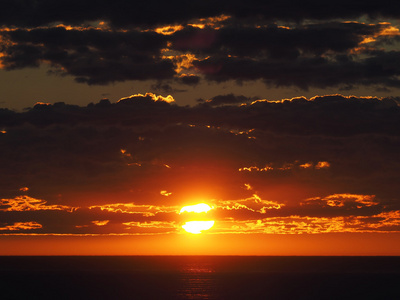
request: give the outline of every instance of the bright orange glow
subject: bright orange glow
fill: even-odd
[[[212,209],[210,206],[204,203],[202,203],[198,204],[189,206],[184,206],[180,211],[180,213],[187,212],[193,212],[198,213],[207,212]]]
[[[212,227],[213,227],[215,222],[212,220],[210,221],[193,221],[187,222],[183,225],[182,226],[183,229],[188,232],[194,234],[199,234],[204,230],[208,230]]]
[[[214,226],[214,220],[202,220],[198,221],[189,221],[185,223],[182,227],[185,231],[194,234],[199,234],[204,230],[209,230],[210,228]],[[212,206],[211,208],[208,204],[202,203],[194,205],[186,206],[185,206],[180,210],[180,214],[183,213],[206,213],[212,209],[214,208]]]

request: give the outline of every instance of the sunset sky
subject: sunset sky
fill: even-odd
[[[43,0],[23,1],[6,0],[0,4],[0,255],[146,255],[196,254],[239,255],[400,255],[400,6],[397,1],[378,1],[372,5],[366,1],[171,1],[76,0],[62,1]],[[190,221],[214,221],[213,226],[199,234],[190,234],[181,226]],[[205,203],[212,209],[198,214],[182,207]]]

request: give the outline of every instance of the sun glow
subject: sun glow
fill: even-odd
[[[208,230],[212,227],[214,226],[214,220],[197,220],[195,221],[187,221],[182,227],[185,231],[194,234],[199,234],[204,230]],[[194,205],[186,206],[185,206],[180,210],[180,214],[185,213],[195,213],[197,214],[206,213],[212,209],[214,208],[212,206],[211,208],[208,204],[202,203]]]
[[[199,204],[187,206],[182,207],[182,208],[180,211],[180,213],[187,212],[191,212],[200,213],[207,212],[213,208],[204,203],[201,203]]]
[[[199,234],[204,230],[208,230],[213,226],[215,222],[212,220],[210,221],[191,221],[187,222],[183,225],[182,226],[183,229],[188,232],[194,234]]]

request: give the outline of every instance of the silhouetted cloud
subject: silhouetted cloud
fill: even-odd
[[[397,64],[399,53],[395,50],[389,50],[391,45],[399,42],[400,30],[389,22],[377,22],[373,24],[313,16],[314,22],[299,22],[305,18],[303,9],[299,10],[299,16],[284,15],[268,18],[270,11],[262,17],[256,17],[265,9],[275,8],[270,4],[252,9],[237,2],[224,13],[225,6],[215,5],[215,13],[208,7],[207,12],[200,10],[186,16],[175,13],[168,18],[165,12],[158,18],[145,14],[138,18],[131,17],[125,21],[123,14],[114,20],[113,12],[102,11],[104,3],[100,3],[96,9],[85,15],[87,20],[57,13],[53,23],[47,18],[36,24],[32,21],[31,28],[5,27],[0,30],[1,67],[8,70],[35,67],[46,64],[52,67],[51,73],[73,76],[77,82],[101,85],[130,80],[154,80],[166,88],[170,83],[196,86],[201,80],[220,82],[231,80],[244,81],[262,80],[269,86],[299,87],[303,89],[333,87],[351,89],[360,85],[381,88],[399,87],[398,77],[400,68]],[[123,6],[130,14],[135,7],[135,14],[150,5],[128,4],[124,3],[113,3],[120,13]],[[48,13],[53,4],[37,1],[30,9],[40,14],[42,9]],[[189,8],[185,3],[179,1],[175,4],[184,10]],[[76,8],[89,8],[89,4],[76,3]],[[369,8],[360,6],[360,14],[366,13]],[[164,8],[167,13],[175,5],[171,4]],[[286,22],[297,19],[298,23]],[[243,14],[247,9],[249,15]]]
[[[216,106],[230,104],[240,104],[257,100],[259,98],[255,97],[250,98],[242,95],[235,95],[231,93],[231,94],[222,95],[218,95],[213,97],[212,98],[207,100],[199,99],[198,102],[203,103],[205,103],[212,106]]]
[[[96,29],[79,30],[75,29],[69,30],[63,27],[41,28],[30,30],[15,30],[2,32],[12,42],[4,44],[3,65],[8,69],[16,69],[26,67],[38,66],[46,61],[55,68],[57,72],[74,76],[76,81],[91,84],[105,84],[116,81],[158,79],[172,78],[175,73],[173,63],[169,60],[161,58],[160,50],[167,45],[163,36],[152,32],[141,32],[133,30],[127,31],[108,31]]]
[[[152,0],[140,3],[120,0],[111,1],[97,0],[79,1],[75,0],[54,2],[49,0],[27,1],[4,0],[2,4],[0,18],[3,25],[25,26],[29,27],[46,25],[55,22],[63,22],[67,24],[79,24],[92,21],[104,20],[116,27],[165,24],[185,22],[198,18],[214,17],[222,14],[231,15],[239,19],[257,18],[271,21],[278,20],[293,21],[297,22],[310,19],[319,20],[361,17],[365,15],[372,18],[379,17],[387,17],[394,18],[399,17],[400,12],[396,2],[385,0],[372,4],[365,2],[354,3],[342,0],[322,4],[314,0],[305,3],[291,0],[261,3],[257,1],[250,0],[245,2],[239,1],[224,1],[212,2],[206,1],[189,3],[182,0],[173,0],[165,3]]]
[[[322,88],[355,85],[363,85],[367,86],[376,85],[381,85],[391,87],[400,87],[400,82],[397,78],[400,73],[400,69],[396,63],[399,57],[399,52],[395,51],[387,53],[377,53],[372,57],[356,60],[349,56],[339,56],[334,58],[334,60],[319,57],[299,59],[289,62],[278,62],[267,60],[260,60],[229,58],[215,59],[211,58],[195,62],[195,66],[204,73],[207,79],[218,82],[222,82],[230,80],[245,81],[262,79],[267,85],[282,86],[296,86],[302,89],[306,90],[311,87],[315,87]]]

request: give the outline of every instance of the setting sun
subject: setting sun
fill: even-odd
[[[213,226],[215,222],[213,221],[189,221],[191,222],[187,222],[183,225],[182,226],[183,229],[188,232],[194,234],[199,234],[204,230],[208,230]]]
[[[185,231],[194,234],[199,234],[204,230],[209,230],[215,224],[214,220],[198,220],[194,221],[187,221],[182,227]],[[185,206],[180,210],[180,214],[185,213],[195,213],[197,214],[206,213],[212,209],[214,208],[209,206],[209,205],[204,203],[200,203],[195,205]]]

